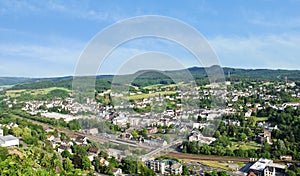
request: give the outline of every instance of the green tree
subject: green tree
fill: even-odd
[[[250,117],[249,119],[248,117],[248,125],[251,127],[255,126],[255,118],[254,117]]]
[[[64,150],[61,154],[62,157],[65,158],[71,158],[72,156],[72,155],[68,150]]]
[[[3,161],[7,158],[8,154],[8,149],[4,147],[0,147],[0,159]]]
[[[102,158],[107,159],[109,155],[107,155],[109,154],[103,151],[99,151],[101,152],[97,155],[100,157],[104,157]]]
[[[219,171],[218,174],[218,176],[228,176],[228,174],[224,171]]]
[[[89,159],[85,154],[82,158],[82,163],[84,171],[85,170],[89,170],[91,166],[91,163]]]
[[[183,167],[183,171],[182,175],[189,175],[189,170],[187,166],[185,164]]]
[[[296,176],[297,175],[294,171],[288,170],[287,173],[288,176]]]
[[[182,151],[183,153],[187,153],[187,146],[185,145],[183,145],[183,150]]]
[[[80,156],[78,155],[74,155],[72,159],[72,162],[75,168],[82,168],[83,167],[82,162],[82,160]]]
[[[129,127],[130,129],[130,123],[126,123],[127,130]]]
[[[64,161],[63,166],[64,170],[68,172],[72,171],[74,169],[74,165],[73,165],[71,160],[68,158],[67,157]]]
[[[147,137],[148,136],[147,129],[145,127],[144,129],[140,131],[140,135],[144,136],[142,137]]]
[[[126,158],[122,160],[122,171],[125,171],[123,172],[129,174],[133,174],[137,173],[137,161],[133,160],[130,158]]]
[[[215,137],[218,138],[219,138],[221,134],[219,133],[221,132],[217,130],[215,133]]]
[[[165,134],[164,134],[160,137],[168,143],[170,143],[171,139],[169,135]]]
[[[69,125],[67,125],[70,130],[79,130],[81,128],[79,124],[76,120],[72,120],[67,124]]]
[[[12,127],[11,130],[13,135],[17,137],[21,137],[21,136],[23,133],[22,129],[18,127]]]
[[[49,154],[45,153],[44,153],[40,163],[40,165],[46,168],[51,168],[51,159],[52,159]]]
[[[239,141],[246,142],[247,140],[247,135],[244,133],[239,133],[237,136],[237,138]]]
[[[131,134],[133,137],[133,139],[137,139],[138,138],[138,134],[137,130],[133,130],[131,133]]]

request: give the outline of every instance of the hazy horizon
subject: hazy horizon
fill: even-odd
[[[38,79],[44,79],[59,78],[70,77],[74,77],[75,75],[73,74],[69,74],[71,75],[58,75],[42,77],[33,77],[27,76],[29,77],[23,76],[1,76],[0,74],[0,78],[21,78]],[[271,68],[244,68],[238,67],[222,66],[222,69],[226,68],[235,69],[253,70],[272,70],[274,71],[279,70],[296,71],[300,71],[300,69],[293,69]],[[168,71],[177,71],[181,69],[160,70],[148,69],[144,69],[146,70],[141,70],[135,71],[131,73],[119,74],[106,74],[88,75],[91,76],[110,76],[123,75],[127,75],[134,74],[140,71],[163,71],[161,72]],[[185,69],[196,68],[204,68],[206,67],[196,66],[190,66],[192,67],[188,67]],[[226,75],[228,74],[224,72],[225,76]]]

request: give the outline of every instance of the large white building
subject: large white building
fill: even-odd
[[[196,141],[200,141],[198,142],[204,143],[209,145],[215,141],[217,139],[213,137],[207,137],[202,135],[200,132],[196,131],[192,131],[191,135],[188,138],[189,141],[191,142]]]
[[[8,136],[0,136],[0,144],[2,147],[17,146],[19,145],[19,139],[11,135],[6,135]]]
[[[266,159],[262,158],[260,158],[257,162],[252,165],[249,170],[248,176],[275,176],[279,173],[284,173],[285,171],[286,166],[284,165],[273,163],[273,160]]]
[[[162,174],[168,175],[169,174],[173,174],[178,175],[182,174],[183,168],[183,166],[179,163],[177,161],[171,160],[165,159],[167,160],[150,160],[145,162],[146,166],[151,169]]]

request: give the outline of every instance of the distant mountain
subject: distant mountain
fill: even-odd
[[[21,84],[34,83],[38,82],[51,81],[55,82],[63,80],[70,79],[73,77],[71,76],[67,76],[65,77],[61,77],[45,78],[34,78],[18,77],[0,77],[0,86],[15,85]]]
[[[32,82],[34,81],[30,78],[13,77],[12,77],[0,77],[0,86],[9,85],[21,84],[24,83]]]
[[[285,70],[279,69],[275,70],[271,69],[245,69],[235,68],[223,67],[223,71],[226,78],[230,75],[231,78],[244,78],[257,79],[264,80],[277,81],[281,81],[285,80],[286,76],[290,81],[300,81],[300,70]],[[206,77],[206,73],[205,68],[201,67],[191,67],[193,68],[188,68],[192,75],[199,75],[203,76],[204,74]]]
[[[263,69],[246,69],[232,68],[224,67],[223,70],[226,79],[228,80],[230,74],[230,80],[237,81],[243,79],[261,80],[278,81],[283,81],[286,77],[291,81],[300,82],[300,70],[285,70],[277,69],[279,70]],[[11,77],[0,77],[0,86],[9,85],[15,85],[12,89],[22,89],[41,88],[57,86],[60,87],[72,88],[72,76],[68,76],[66,77],[44,78],[33,78]],[[165,71],[161,72],[149,71],[140,71],[134,74],[120,76],[125,78],[131,76],[136,76],[138,75],[137,79],[133,81],[133,84],[137,86],[144,86],[154,84],[169,84],[173,81],[167,76],[163,74],[166,73],[174,75],[178,75],[182,74],[186,70],[175,70],[171,71]],[[200,67],[192,67],[187,69],[195,79],[196,81],[203,80],[207,79],[206,68]],[[112,82],[114,75],[100,75],[96,77],[97,79],[97,85],[104,88]],[[217,67],[216,65],[212,67]]]
[[[243,69],[229,68],[225,67],[224,69],[223,67],[224,75],[225,73],[227,77],[229,72],[231,76],[236,77],[246,78],[259,79],[263,79],[273,81],[280,81],[285,80],[286,76],[288,79],[288,80],[295,81],[300,81],[300,70],[284,70],[280,69],[276,70],[266,69]]]

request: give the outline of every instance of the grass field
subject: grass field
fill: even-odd
[[[150,90],[153,89],[160,87],[164,86],[162,85],[164,84],[153,84],[155,85],[150,85],[142,88]]]
[[[268,119],[268,117],[259,117],[251,116],[254,118],[255,122],[256,124],[256,122],[267,121]]]
[[[217,168],[222,169],[228,171],[233,171],[233,169],[227,165],[229,164],[225,162],[216,161],[212,161],[196,160],[183,160],[186,162],[191,162],[189,161],[197,162],[205,166],[213,168]]]
[[[260,149],[260,146],[256,145],[258,144],[254,142],[250,142],[244,143],[246,144],[236,142],[232,142],[232,147],[229,148],[232,150],[232,151],[240,148],[240,149],[244,150],[259,149]]]
[[[15,97],[21,96],[19,95],[27,90],[8,90],[7,92],[6,90],[6,95],[12,98],[17,98]]]
[[[176,91],[167,91],[165,92],[157,92],[149,94],[140,94],[132,95],[127,98],[130,100],[139,100],[152,97],[159,95],[171,95],[176,94]]]
[[[48,93],[53,90],[58,90],[56,89],[64,90],[68,92],[69,92],[71,91],[65,88],[57,87],[52,87],[50,88],[41,89],[27,90],[10,90],[6,91],[6,95],[12,98],[16,98],[20,96],[21,93],[30,93],[32,95],[44,95]]]
[[[229,171],[233,171],[234,170],[230,167],[229,167],[227,163],[216,161],[201,161],[200,164],[206,165],[206,166],[214,168],[218,168]]]
[[[161,87],[162,88],[171,88],[176,87],[184,84],[180,82],[181,83],[175,84],[164,85],[162,84],[157,84],[144,87],[144,89],[148,89],[149,90]]]
[[[165,85],[161,87],[163,88],[171,88],[176,87],[180,85],[182,85],[182,83],[178,83],[180,84],[175,84]]]

